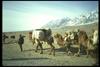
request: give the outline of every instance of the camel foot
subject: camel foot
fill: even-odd
[[[43,54],[43,52],[39,53],[42,54]]]
[[[37,52],[37,50],[34,51]]]

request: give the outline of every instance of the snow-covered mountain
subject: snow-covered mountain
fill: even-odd
[[[93,23],[98,22],[98,10],[94,11],[92,11],[84,15],[80,15],[79,17],[74,17],[76,18],[72,19],[68,17],[55,20],[53,20],[49,22],[45,25],[41,28],[43,28],[47,27],[48,28],[60,28],[66,26],[73,26],[82,25],[89,24]]]

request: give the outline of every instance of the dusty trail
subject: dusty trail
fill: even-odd
[[[30,48],[32,47],[32,43],[31,45],[26,45],[26,44],[23,46],[24,50],[23,52],[20,52],[18,44],[9,44],[7,45],[3,44],[3,55],[2,53],[3,57],[3,65],[6,66],[90,66],[94,63],[94,59],[90,57],[88,58],[87,59],[85,55],[83,55],[80,57],[71,56],[67,56],[65,52],[61,51],[57,51],[56,49],[56,56],[48,55],[49,53],[48,54],[49,49],[48,48],[46,49],[45,47],[44,52],[44,54],[35,53],[34,50],[36,48]]]

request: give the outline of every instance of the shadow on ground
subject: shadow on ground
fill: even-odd
[[[13,61],[16,60],[14,61],[21,60],[45,60],[50,58],[12,58],[10,59],[2,59],[5,61]]]
[[[56,48],[55,51],[58,52],[65,52],[66,48]],[[26,50],[23,50],[23,52],[34,51],[36,50],[34,49],[30,49]],[[42,50],[51,50],[51,48],[45,48]],[[38,50],[40,50],[39,48]]]
[[[64,47],[62,48],[56,48],[55,51],[58,52],[66,52],[66,48]],[[69,49],[73,52],[77,52],[79,50],[76,48],[71,48]],[[34,51],[36,50],[34,49],[30,49],[26,50],[23,50],[23,52]],[[52,48],[45,48],[42,50],[50,50]],[[38,50],[40,50],[39,48]]]
[[[56,47],[55,52],[66,52],[66,47],[62,47],[64,48],[57,48]],[[73,53],[77,53],[78,52],[78,48],[71,47],[69,50]],[[80,54],[82,55],[86,55],[86,52],[82,46]],[[36,50],[34,49],[30,49],[26,50],[23,50],[23,52],[34,51]],[[44,48],[43,51],[46,50],[48,51],[46,52],[50,52],[50,48]],[[94,56],[96,52],[93,52],[94,55],[92,56]],[[39,48],[38,50],[40,50]],[[98,53],[97,52],[97,54],[98,54]]]

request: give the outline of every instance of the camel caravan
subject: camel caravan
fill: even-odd
[[[86,32],[83,30],[78,29],[65,31],[64,35],[63,35],[59,33],[57,33],[53,34],[51,29],[36,29],[34,30],[30,32],[29,32],[28,36],[29,34],[29,39],[32,43],[33,45],[35,44],[37,45],[36,48],[35,52],[39,51],[38,50],[39,47],[40,49],[40,54],[43,54],[43,46],[45,43],[45,42],[50,46],[50,50],[51,49],[49,54],[53,54],[55,57],[55,46],[54,46],[55,44],[59,45],[60,49],[61,48],[65,47],[66,50],[64,51],[68,54],[66,55],[71,55],[71,54],[75,56],[80,56],[82,54],[82,50],[84,50],[86,53],[87,57],[92,54],[98,54],[98,45],[99,41],[98,36],[98,30],[96,30],[96,29],[92,31],[90,35],[88,36]],[[21,51],[23,51],[22,45],[24,44],[24,37],[26,37],[20,34],[19,36],[18,43],[20,47]],[[8,36],[4,34],[3,37],[2,41],[3,40],[5,43],[5,39],[9,38],[8,37]],[[10,37],[14,39],[16,37],[13,35]],[[72,50],[75,49],[74,51]]]
[[[65,36],[60,35],[62,34],[56,33],[54,36],[56,39],[58,45],[62,47],[66,47],[66,51],[68,55],[71,53],[71,49],[69,48],[73,47],[74,49],[74,47],[78,49],[78,51],[73,55],[79,56],[80,56],[80,54],[83,46],[85,48],[83,48],[86,52],[87,58],[90,54],[90,53],[98,50],[98,41],[99,43],[98,36],[98,30],[94,30],[92,34],[90,35],[92,36],[88,36],[86,32],[82,30],[78,29],[77,29],[73,31],[69,31],[65,32]]]
[[[66,31],[64,36],[63,36],[59,33],[54,34],[54,35],[53,37],[51,29],[37,29],[35,30],[31,31],[33,32],[29,32],[29,38],[33,44],[33,46],[36,42],[37,46],[35,52],[37,52],[39,46],[41,51],[40,54],[43,54],[43,49],[42,44],[44,44],[44,42],[48,42],[46,43],[50,46],[51,50],[49,54],[51,54],[52,53],[55,57],[55,53],[54,40],[55,40],[58,46],[59,45],[61,47],[65,47],[66,48],[65,52],[67,52],[67,55],[70,55],[70,53],[74,54],[76,56],[80,56],[81,54],[81,50],[83,50],[83,48],[86,52],[87,57],[93,52],[97,50],[98,48],[98,41],[99,43],[98,36],[98,30],[94,30],[92,34],[90,35],[92,36],[88,36],[86,32],[83,30],[78,29],[71,31]],[[77,52],[75,53],[72,52],[70,48],[72,48],[70,47],[77,48]]]

